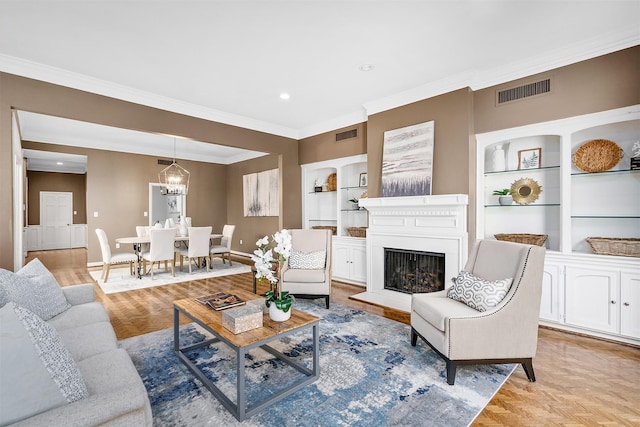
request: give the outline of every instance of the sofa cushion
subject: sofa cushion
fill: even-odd
[[[73,306],[64,312],[50,319],[48,323],[54,327],[59,331],[61,330],[74,328],[82,325],[101,322],[110,322],[109,317],[103,305],[98,302],[93,302]]]
[[[67,329],[59,330],[58,333],[64,344],[76,362],[78,362],[101,353],[104,353],[118,348],[117,341],[113,328],[109,322],[98,322]]]
[[[0,425],[18,421],[59,406],[86,398],[89,394],[86,385],[74,360],[63,344],[54,328],[49,325],[38,316],[13,302],[8,302],[0,311],[0,397]]]
[[[324,269],[326,262],[326,250],[314,251],[306,253],[292,248],[289,260],[289,268],[294,269]]]
[[[473,309],[467,305],[446,297],[446,294],[442,297],[426,294],[412,294],[411,306],[412,314],[415,313],[441,332],[445,332],[445,323],[447,319],[457,317],[463,317],[478,314],[477,310]]]
[[[284,282],[314,283],[324,283],[326,278],[326,273],[324,269],[315,269],[311,270],[303,269],[294,269],[290,268],[283,272],[283,278]]]
[[[40,316],[43,320],[47,320],[65,311],[71,306],[66,299],[62,290],[55,278],[37,258],[30,262],[16,273],[11,272],[0,268],[0,287],[5,288],[0,293],[4,295],[5,302],[12,301]]]
[[[482,312],[494,307],[500,303],[505,297],[511,286],[513,278],[507,278],[499,280],[491,281],[481,278],[463,270],[459,274],[455,280],[454,284],[449,289],[447,295],[451,299],[465,303],[470,307]]]

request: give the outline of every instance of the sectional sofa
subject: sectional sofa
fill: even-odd
[[[36,259],[15,273],[0,268],[0,425],[33,426],[57,425],[72,426],[152,426],[150,402],[145,388],[127,352],[118,346],[115,334],[103,305],[94,300],[93,284],[60,287],[51,273]]]

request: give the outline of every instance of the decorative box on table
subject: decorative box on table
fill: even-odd
[[[260,309],[264,314],[267,314],[269,311],[265,303],[265,298],[259,298],[247,301],[247,305],[254,305]]]
[[[242,306],[225,310],[222,314],[222,321],[223,327],[236,334],[264,326],[263,325],[263,315],[262,308],[256,304],[248,303]]]

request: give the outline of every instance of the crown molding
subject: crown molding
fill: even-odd
[[[125,86],[39,63],[7,55],[0,54],[0,71],[71,88],[143,105],[203,119],[294,139],[298,139],[298,130],[217,110],[208,108]]]
[[[367,112],[363,109],[329,120],[321,122],[305,128],[302,128],[299,132],[299,139],[301,139],[332,131],[356,124],[362,123],[367,121]]]

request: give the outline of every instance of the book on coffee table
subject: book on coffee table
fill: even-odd
[[[236,295],[222,292],[208,295],[201,297],[196,298],[196,301],[209,306],[215,310],[222,310],[228,308],[244,305],[245,301],[241,299]]]

